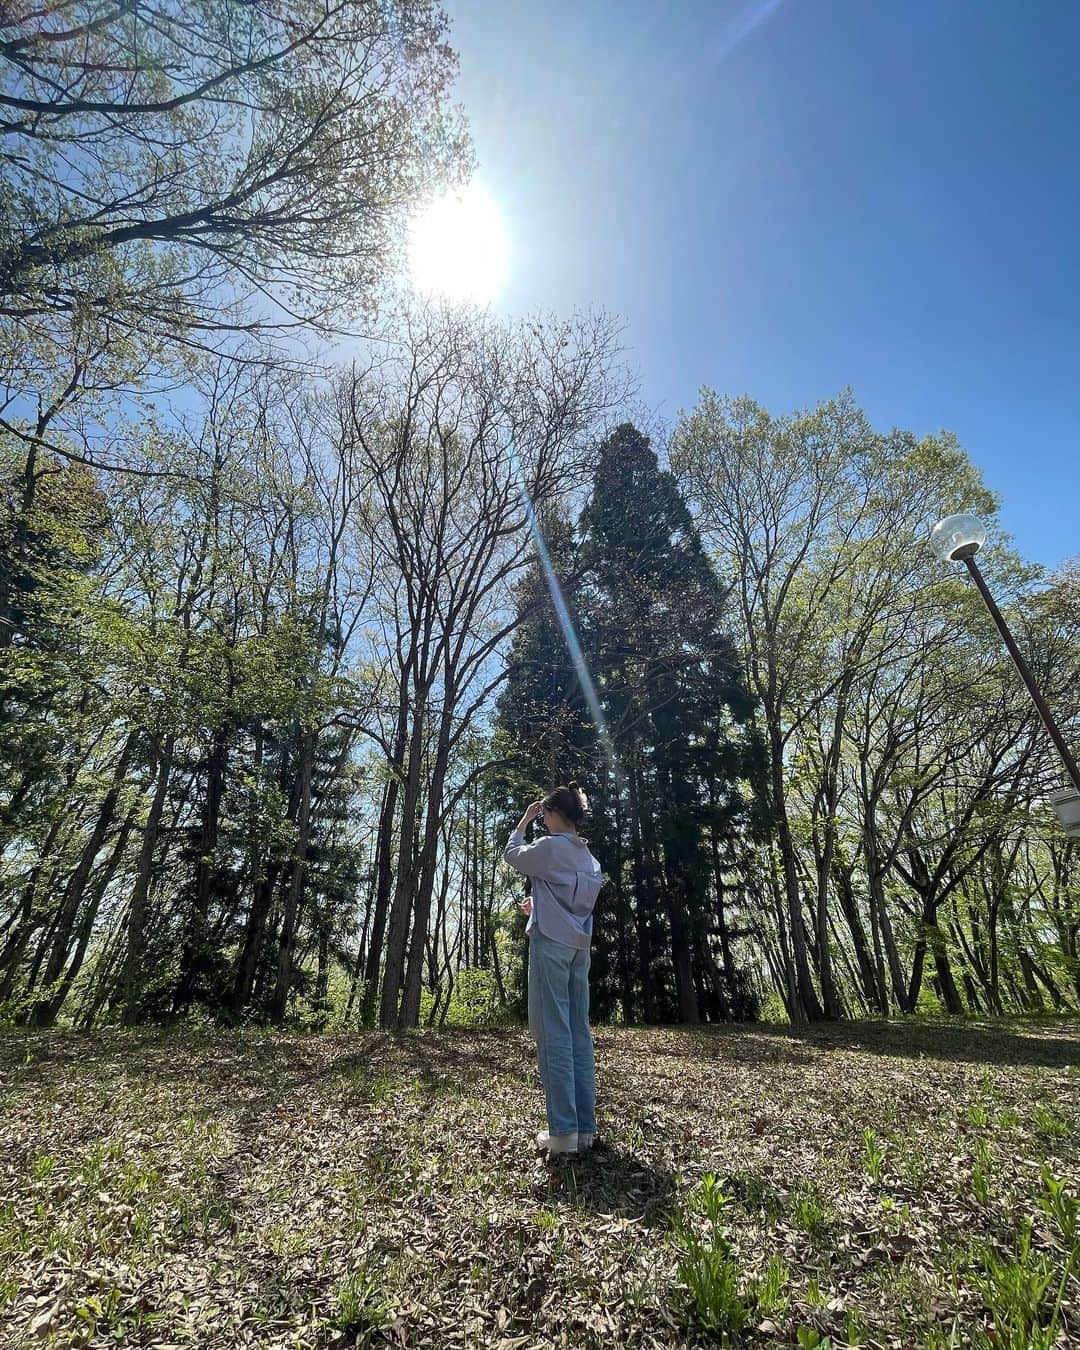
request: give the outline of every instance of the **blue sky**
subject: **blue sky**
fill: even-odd
[[[1050,565],[1080,551],[1080,78],[1080,2],[1071,0],[726,0],[661,4],[622,0],[452,0],[453,42],[462,59],[458,94],[470,118],[482,181],[501,204],[510,237],[512,278],[497,308],[510,313],[597,305],[623,316],[646,403],[670,422],[705,383],[726,394],[749,393],[775,413],[812,404],[850,385],[878,428],[953,429],[1003,503],[1002,521],[1026,556]]]

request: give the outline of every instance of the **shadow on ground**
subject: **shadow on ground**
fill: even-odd
[[[921,1057],[961,1062],[1058,1068],[1080,1066],[1080,1030],[1073,1024],[961,1023],[914,1021],[906,1022],[875,1022],[841,1023],[801,1030],[747,1026],[744,1031],[768,1037],[778,1034],[788,1041],[826,1051],[836,1049],[864,1051],[880,1055],[917,1059]]]
[[[549,1204],[553,1200],[600,1216],[621,1217],[639,1222],[646,1228],[669,1228],[677,1202],[677,1180],[673,1172],[645,1161],[633,1153],[620,1148],[603,1145],[581,1157],[545,1167],[545,1176],[537,1184],[537,1199]]]
[[[647,1055],[744,1064],[805,1063],[833,1051],[855,1051],[915,1060],[927,1058],[953,1062],[1057,1068],[1080,1067],[1080,1027],[1075,1023],[976,1022],[910,1020],[819,1024],[806,1028],[764,1023],[601,1029],[594,1035],[598,1048],[615,1047],[622,1056],[632,1055],[636,1042]]]

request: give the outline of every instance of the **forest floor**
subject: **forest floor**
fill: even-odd
[[[799,1033],[785,1027],[596,1029],[600,1129],[609,1147],[553,1169],[530,1146],[544,1118],[533,1049],[523,1030],[301,1036],[260,1033],[52,1032],[0,1036],[0,1346],[308,1347],[757,1346],[1080,1346],[1080,1026],[1057,1023],[952,1023],[838,1025]]]

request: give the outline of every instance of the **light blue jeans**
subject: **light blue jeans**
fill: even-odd
[[[550,939],[535,928],[530,937],[528,980],[528,1010],[530,1031],[536,1042],[539,1071],[545,1092],[549,1134],[595,1133],[595,1068],[593,1043],[588,1021],[590,952]]]

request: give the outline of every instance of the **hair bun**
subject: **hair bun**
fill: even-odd
[[[570,822],[579,823],[584,821],[590,810],[587,796],[576,779],[554,789],[542,800],[545,808],[561,812]]]
[[[587,795],[580,785],[576,780],[571,780],[567,785],[569,789],[577,794],[583,813],[588,813],[590,809]]]

